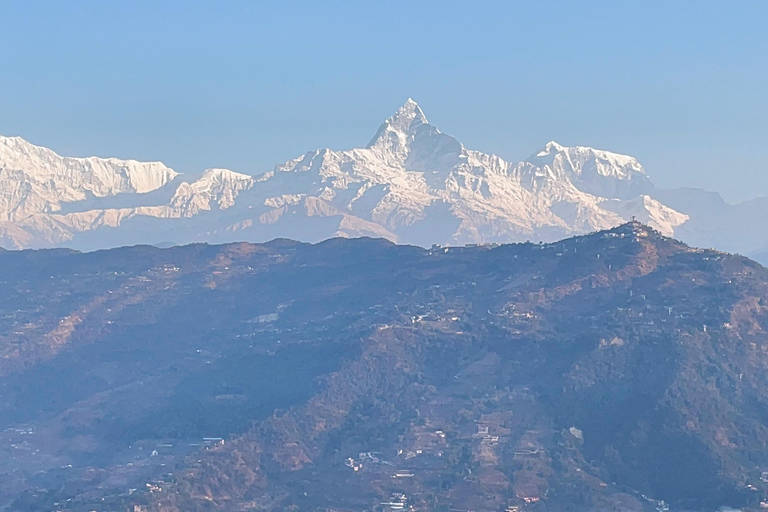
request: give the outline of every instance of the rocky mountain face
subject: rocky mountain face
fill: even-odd
[[[312,245],[280,239],[266,244],[193,245],[163,249],[144,246],[86,253],[62,250],[0,252],[0,278],[5,292],[0,299],[0,509],[19,511],[350,511],[354,510],[475,511],[713,511],[725,506],[757,511],[768,498],[768,381],[768,270],[745,258],[689,247],[637,222],[555,243],[425,249],[369,239],[335,239]],[[400,140],[386,135],[393,148]]]
[[[466,149],[460,142],[429,124],[418,105],[410,99],[380,127],[367,147],[344,151],[316,150],[277,166],[271,171],[251,176],[221,169],[206,170],[201,176],[183,176],[161,164],[94,158],[65,158],[16,138],[0,138],[0,244],[9,249],[64,246],[88,250],[140,243],[161,244],[244,241],[259,242],[281,237],[313,242],[333,237],[371,236],[426,247],[436,244],[458,245],[489,242],[552,241],[567,236],[610,228],[635,218],[670,236],[674,235],[695,244],[754,255],[768,250],[768,237],[761,235],[760,223],[768,216],[768,200],[757,200],[734,206],[726,204],[718,195],[696,190],[656,190],[635,158],[585,147],[565,147],[552,142],[523,162],[508,162],[497,156]]]

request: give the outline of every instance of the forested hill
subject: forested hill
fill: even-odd
[[[373,239],[334,239],[312,245],[280,239],[266,244],[194,245],[164,249],[142,246],[83,254],[65,250],[6,252],[0,254],[0,472],[0,508],[17,511],[239,511],[243,510],[594,511],[715,510],[723,505],[757,511],[768,495],[768,399],[768,271],[749,259],[689,247],[634,221],[611,230],[554,243],[421,249]]]

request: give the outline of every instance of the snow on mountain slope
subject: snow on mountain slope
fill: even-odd
[[[632,157],[581,146],[565,147],[551,141],[524,162],[509,162],[498,156],[467,149],[458,141],[430,124],[420,107],[410,99],[382,124],[366,147],[340,151],[325,149],[313,150],[259,175],[247,175],[224,169],[209,169],[199,176],[180,175],[162,164],[95,158],[66,158],[17,138],[0,138],[0,245],[13,248],[63,245],[87,249],[139,243],[223,242],[241,240],[258,242],[281,236],[314,242],[335,236],[373,236],[418,245],[551,240],[575,234],[610,228],[634,217],[669,235],[685,234],[699,243],[730,238],[709,231],[699,219],[717,216],[722,207],[711,207],[713,200],[688,191],[662,191],[654,188],[643,167]],[[740,216],[762,209],[762,203],[729,211],[728,222],[739,222]],[[768,240],[763,239],[757,247],[766,247]]]
[[[651,190],[653,187],[644,170],[637,160],[632,157],[581,146],[565,147],[551,140],[542,150],[527,160],[538,167],[548,167],[557,177],[565,177],[580,190],[598,196],[612,198],[628,199]]]
[[[648,225],[654,226],[657,230],[666,236],[674,236],[675,228],[686,222],[689,218],[689,216],[676,211],[666,206],[647,195],[642,195],[628,200],[610,199],[600,204],[603,208],[614,212],[620,215],[624,218],[628,217],[633,218]]]
[[[184,182],[180,184],[170,202],[170,206],[176,215],[180,217],[191,217],[203,211],[209,211],[215,204],[221,211],[233,206],[239,193],[252,187],[255,180],[250,176],[225,169],[207,169],[200,179],[191,183]]]
[[[254,185],[253,177],[223,169],[208,169],[196,180],[180,181],[176,172],[160,163],[150,163],[94,158],[80,159],[62,158],[46,149],[36,147],[17,138],[16,148],[33,148],[32,153],[42,155],[50,165],[29,165],[31,172],[25,169],[5,174],[0,171],[0,191],[6,192],[0,205],[0,245],[11,248],[44,247],[73,244],[79,234],[106,228],[121,228],[124,222],[136,217],[163,219],[189,218],[211,210],[225,210],[233,205],[238,194]],[[10,168],[11,163],[21,167],[25,162],[16,154],[4,160],[3,171]],[[113,242],[105,245],[96,243],[95,247],[122,245],[120,238],[111,233]],[[6,193],[25,189],[28,193],[22,196]],[[171,195],[161,190],[170,186],[175,187]],[[104,206],[114,202],[114,207],[93,207],[94,203]],[[152,231],[146,233],[148,240],[153,237]],[[140,237],[133,242],[143,242]],[[131,206],[120,206],[126,202]]]
[[[158,162],[144,163],[132,160],[104,159],[95,157],[83,158],[61,157],[49,149],[33,145],[18,137],[0,137],[0,221],[18,221],[34,214],[60,211],[62,203],[84,200],[91,196],[100,197],[125,193],[145,193],[159,188],[174,178],[178,173]]]
[[[273,182],[273,189],[318,197],[365,220],[379,224],[409,243],[428,245],[433,242],[454,244],[533,239],[552,239],[570,234],[612,227],[628,219],[621,209],[603,208],[604,198],[590,192],[596,190],[611,191],[609,198],[625,199],[633,188],[644,189],[648,182],[643,169],[633,158],[587,148],[565,148],[551,142],[529,162],[510,163],[497,156],[466,149],[460,142],[429,124],[419,106],[409,99],[394,115],[384,122],[366,148],[343,151],[319,150],[282,164],[263,176],[263,183]],[[658,224],[666,230],[684,221],[684,216],[672,215]],[[649,220],[655,224],[657,216],[649,215]]]

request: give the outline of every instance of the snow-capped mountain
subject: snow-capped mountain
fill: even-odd
[[[340,151],[325,149],[309,152],[261,174],[247,175],[223,169],[210,169],[198,176],[181,175],[162,164],[97,158],[66,158],[17,138],[0,138],[0,245],[8,248],[66,246],[88,249],[138,243],[226,242],[235,240],[262,241],[280,236],[313,242],[335,236],[372,236],[419,245],[552,240],[571,235],[613,227],[634,217],[668,235],[682,236],[696,243],[749,253],[768,248],[768,238],[748,244],[727,225],[741,222],[742,215],[768,213],[768,202],[731,206],[701,191],[664,191],[655,188],[640,163],[632,157],[586,147],[565,147],[551,141],[523,162],[509,162],[497,156],[465,148],[460,142],[431,125],[418,105],[410,99],[382,124],[366,147]],[[716,228],[708,222],[717,217]]]
[[[48,149],[33,145],[18,137],[0,137],[0,221],[20,221],[34,214],[60,211],[63,203],[75,202],[92,197],[102,197],[125,193],[144,193],[157,189],[172,180],[178,173],[158,162],[145,163],[129,160],[91,158],[72,158],[62,157]]]
[[[586,147],[567,148],[551,140],[543,150],[528,159],[530,163],[542,168],[546,167],[552,170],[557,176],[567,178],[580,190],[601,197],[629,199],[650,191],[653,187],[643,168],[636,159],[632,157]]]
[[[636,201],[631,191],[643,192],[651,186],[641,166],[632,158],[582,147],[566,148],[551,142],[527,162],[510,163],[499,157],[467,149],[460,142],[429,124],[424,114],[415,102],[409,100],[393,116],[383,123],[367,147],[345,151],[317,150],[282,164],[259,178],[260,183],[249,192],[249,197],[258,196],[253,206],[275,205],[274,209],[264,212],[270,222],[277,222],[291,207],[311,197],[341,213],[383,227],[393,240],[422,245],[433,243],[459,244],[532,239],[549,240],[572,234],[612,227],[634,216],[646,218],[662,231],[669,233],[688,218],[654,200]],[[358,234],[340,227],[338,234],[350,236]],[[281,193],[268,198],[267,188]],[[612,192],[606,196],[596,195],[595,190]]]

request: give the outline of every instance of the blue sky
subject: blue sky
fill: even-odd
[[[257,2],[172,0],[149,2],[0,0],[0,36],[3,42],[0,87],[0,134],[21,136],[67,155],[119,156],[162,161],[185,173],[216,166],[257,174],[316,147],[344,149],[365,144],[385,118],[410,96],[419,103],[432,123],[470,147],[519,161],[551,139],[567,145],[589,145],[637,156],[658,186],[696,186],[719,191],[733,202],[768,193],[768,1],[713,2],[467,1],[353,1]]]

